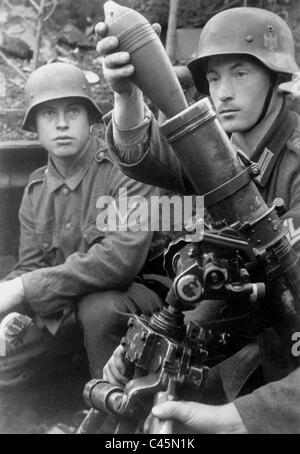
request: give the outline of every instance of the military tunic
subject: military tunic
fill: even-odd
[[[126,188],[128,197],[143,196],[147,199],[157,193],[157,189],[140,183],[125,176],[110,158],[106,148],[92,137],[87,151],[75,164],[66,178],[61,176],[50,159],[46,167],[36,170],[31,176],[23,197],[19,215],[21,229],[19,259],[14,269],[5,279],[11,279],[21,276],[25,292],[25,300],[37,314],[48,315],[62,310],[82,296],[93,292],[112,289],[126,290],[134,280],[144,265],[152,239],[152,233],[148,231],[103,231],[97,225],[97,217],[102,210],[96,206],[100,197],[110,196],[117,200],[119,196],[119,189]]]

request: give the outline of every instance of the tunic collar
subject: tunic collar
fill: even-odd
[[[261,171],[260,175],[255,178],[256,183],[263,188],[267,183],[274,167],[283,149],[294,130],[296,125],[296,119],[292,112],[287,109],[286,103],[284,103],[281,110],[278,115],[273,124],[257,146],[251,160],[259,164]],[[233,144],[237,145],[233,137],[232,139]]]
[[[86,150],[78,160],[73,164],[72,171],[67,177],[63,177],[57,170],[51,158],[48,159],[47,180],[49,191],[53,192],[62,186],[67,186],[72,192],[76,189],[81,182],[85,174],[88,170],[95,155],[97,148],[97,144],[96,139],[93,137],[89,139],[89,140],[85,146]]]

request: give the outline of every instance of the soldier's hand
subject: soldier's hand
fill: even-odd
[[[183,433],[224,434],[246,434],[247,430],[233,402],[229,404],[216,406],[203,404],[194,402],[174,401],[168,401],[153,407],[152,412],[153,416],[161,420],[174,420],[182,426],[178,429]]]
[[[23,344],[26,335],[29,329],[34,326],[33,320],[29,317],[23,314],[12,312],[5,316],[2,320],[0,324],[0,338],[5,339],[6,345],[6,354],[9,350],[13,350]]]
[[[103,74],[106,80],[110,85],[113,91],[120,94],[129,95],[138,88],[131,79],[131,77],[135,70],[134,66],[130,63],[130,54],[127,52],[122,52],[118,51],[119,43],[118,38],[113,36],[109,37],[106,37],[107,31],[107,24],[100,22],[96,25],[95,30],[96,36],[98,40],[97,51],[103,59]]]
[[[137,90],[137,86],[133,81],[131,76],[135,73],[135,69],[130,60],[130,55],[128,52],[118,51],[119,45],[118,38],[113,36],[107,38],[108,25],[104,22],[99,22],[95,27],[96,38],[99,40],[97,46],[97,51],[103,59],[103,74],[106,80],[110,85],[113,91],[119,94],[130,95]],[[153,24],[153,28],[159,36],[161,32],[161,26],[158,24]]]
[[[25,295],[24,293],[24,289],[21,277],[16,278],[8,281],[0,282],[0,316],[8,313],[14,311],[17,306],[23,301]]]
[[[129,378],[125,376],[126,370],[126,366],[124,360],[124,349],[120,344],[115,350],[107,363],[104,367],[103,372],[103,379],[114,385],[123,386],[129,381]]]

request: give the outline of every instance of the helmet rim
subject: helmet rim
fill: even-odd
[[[195,85],[199,92],[204,94],[208,94],[208,84],[206,78],[207,59],[213,56],[226,55],[245,55],[254,58],[271,71],[290,75],[300,70],[295,60],[295,47],[292,32],[284,20],[274,13],[261,8],[245,7],[239,7],[226,10],[213,16],[206,24],[201,33],[199,41],[197,57],[191,60],[187,65],[192,75]]]
[[[91,108],[92,115],[94,124],[102,118],[103,114],[100,108],[92,98],[91,88],[88,81],[85,76],[83,71],[74,65],[67,63],[58,63],[52,63],[47,65],[43,65],[31,74],[27,81],[25,89],[25,96],[26,104],[25,113],[22,124],[22,128],[27,131],[35,132],[33,119],[34,109],[39,105],[45,102],[59,99],[70,98],[78,98],[86,101]]]

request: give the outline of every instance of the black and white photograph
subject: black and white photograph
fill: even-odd
[[[145,449],[199,449],[203,444],[199,435],[285,435],[300,434],[300,0],[0,0],[0,434],[61,435],[101,435],[99,447],[133,452]]]

